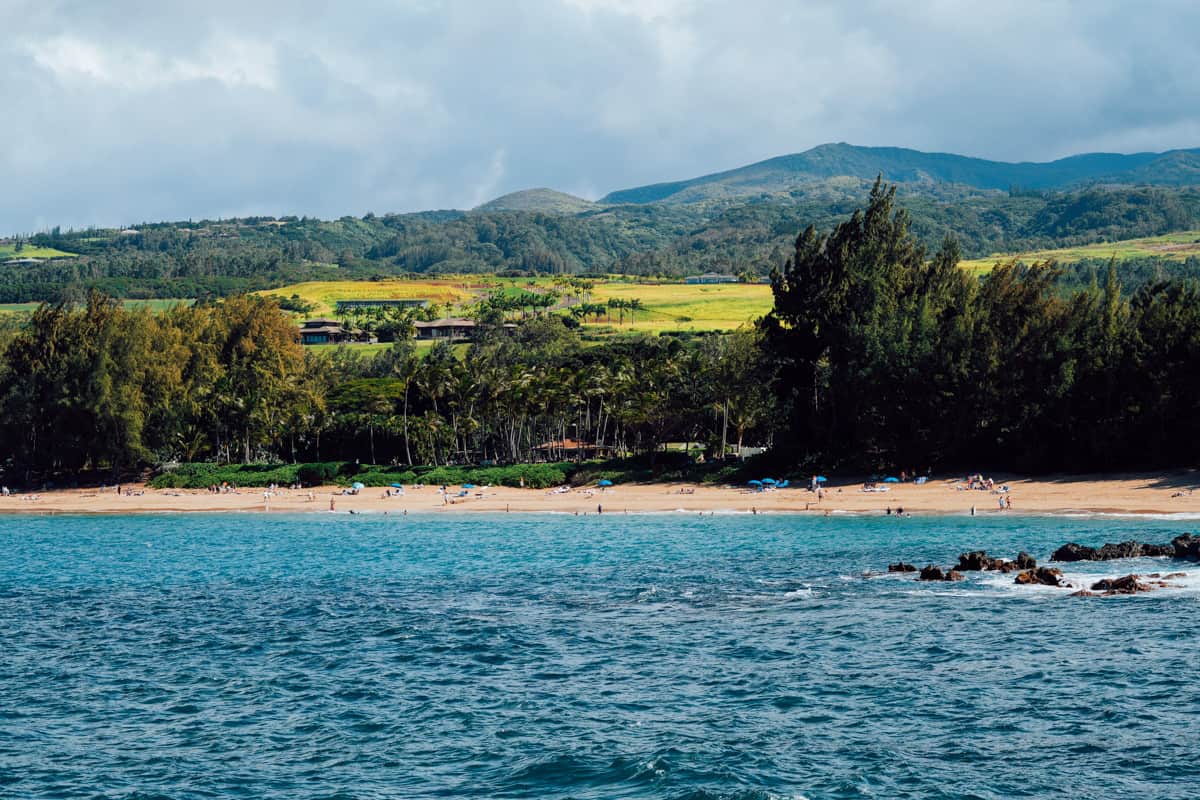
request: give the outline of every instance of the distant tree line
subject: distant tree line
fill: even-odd
[[[343,218],[332,222],[305,218],[227,220],[144,224],[128,231],[54,230],[33,236],[30,243],[80,254],[78,258],[30,264],[0,264],[0,303],[78,298],[93,288],[116,297],[220,297],[307,280],[450,274],[568,275],[604,273],[673,277],[710,270],[763,278],[785,261],[796,231],[809,225],[828,231],[863,201],[857,196],[819,200],[775,196],[680,205],[623,206],[571,214],[518,211],[436,212]],[[1193,189],[1125,188],[1054,194],[931,197],[913,193],[898,200],[909,211],[910,229],[928,247],[952,232],[969,258],[1007,250],[1043,249],[1165,233],[1200,226],[1200,194]]]

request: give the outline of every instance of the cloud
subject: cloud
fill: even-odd
[[[344,3],[216,0],[189,5],[136,0],[0,0],[0,100],[8,113],[0,132],[0,231],[29,231],[52,225],[114,224],[251,213],[337,215],[470,206],[504,192],[540,185],[598,194],[632,185],[693,176],[832,141],[897,145],[1007,159],[1046,159],[1091,149],[1160,149],[1200,145],[1200,52],[1190,40],[1200,27],[1200,7],[1168,0],[1131,6],[1111,0],[1015,0],[1009,3],[804,0],[517,0],[506,4],[415,0],[348,0]]]

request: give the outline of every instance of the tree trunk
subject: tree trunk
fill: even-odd
[[[722,444],[721,455],[721,459],[724,460],[727,454],[728,413],[728,399],[727,398],[723,404]]]

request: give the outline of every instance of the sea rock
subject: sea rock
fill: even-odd
[[[1003,559],[989,557],[985,551],[972,551],[966,553],[960,554],[958,564],[956,569],[962,571],[977,571],[1001,569],[1004,563]]]
[[[1089,561],[1102,561],[1131,558],[1168,556],[1185,557],[1177,554],[1182,550],[1186,552],[1191,545],[1187,542],[1179,544],[1173,543],[1169,545],[1147,544],[1132,540],[1119,543],[1107,543],[1098,549],[1079,545],[1073,542],[1062,546],[1051,555],[1051,561],[1064,562]],[[1200,546],[1197,546],[1197,558],[1200,559]],[[1184,537],[1177,537],[1176,542]]]
[[[1106,595],[1127,595],[1142,592],[1151,591],[1153,587],[1140,581],[1138,575],[1132,574],[1113,579],[1103,579],[1091,585],[1091,590],[1095,592],[1101,592]]]
[[[1025,570],[1018,574],[1015,579],[1015,583],[1023,585],[1036,585],[1059,586],[1063,585],[1061,581],[1062,573],[1059,569],[1047,567],[1038,567],[1040,568]]]
[[[1051,561],[1060,562],[1071,562],[1095,560],[1096,549],[1090,547],[1082,546],[1074,542],[1070,542],[1057,549],[1051,556]]]
[[[915,572],[918,570],[914,565],[901,561],[895,564],[889,564],[887,571],[890,573],[904,573]]]
[[[1174,558],[1195,561],[1200,561],[1200,537],[1193,536],[1192,534],[1182,534],[1173,539],[1170,546],[1172,551],[1171,554]]]
[[[945,574],[941,568],[933,565],[928,565],[920,571],[919,581],[941,581],[946,580]]]
[[[921,570],[919,580],[924,581],[960,581],[965,578],[961,573],[953,569],[944,572],[940,567],[929,565]]]
[[[1023,570],[1030,569],[1036,569],[1037,565],[1036,559],[1026,552],[1021,550],[1018,554],[1014,563],[1016,567]]]

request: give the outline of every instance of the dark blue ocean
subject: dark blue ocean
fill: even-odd
[[[1064,590],[1017,588],[1008,576],[975,574],[960,584],[919,584],[909,576],[863,577],[897,559],[948,564],[963,550],[981,548],[1009,557],[1024,548],[1042,560],[1064,541],[1168,540],[1196,522],[1107,518],[817,518],[786,516],[321,516],[7,517],[0,519],[0,796],[7,798],[798,798],[1196,798],[1200,793],[1200,565],[1177,588],[1129,598],[1071,599]],[[1180,568],[1162,559],[1067,568],[1073,579]]]

